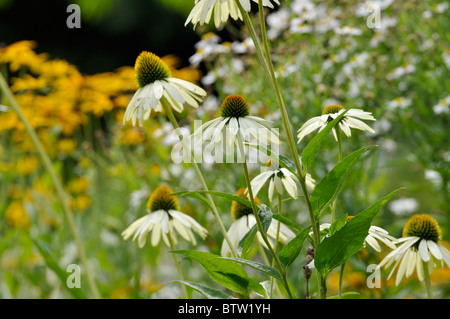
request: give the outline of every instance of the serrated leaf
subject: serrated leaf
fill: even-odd
[[[220,291],[202,284],[192,282],[188,281],[183,281],[179,280],[181,281],[174,281],[171,283],[180,283],[190,287],[204,295],[206,298],[211,299],[237,299],[235,298],[230,296]]]
[[[372,220],[385,204],[398,192],[403,189],[401,188],[383,197],[368,208],[357,215],[331,236],[324,238],[322,242],[317,246],[314,261],[315,266],[322,275],[322,276],[326,277],[329,272],[338,266],[347,261],[347,259],[361,249],[367,236]]]
[[[226,257],[220,257],[220,259],[228,260],[245,265],[249,266],[253,268],[269,275],[282,282],[282,279],[280,274],[277,270],[270,266],[257,262],[240,258]]]
[[[243,258],[247,252],[253,242],[253,240],[257,232],[257,228],[255,224],[245,235],[240,241],[237,248],[237,252],[239,257]]]
[[[227,288],[248,297],[249,278],[245,270],[239,265],[228,260],[221,258],[221,256],[200,251],[186,250],[177,250],[171,252],[180,254],[197,261],[207,271],[211,278],[226,288]]]
[[[337,164],[335,166],[315,187],[310,199],[314,217],[318,217],[332,202],[337,196],[343,184],[346,177],[363,153],[376,146],[369,146],[356,151],[350,154]]]
[[[285,245],[282,249],[279,254],[279,258],[281,262],[282,262],[286,269],[290,266],[300,253],[304,242],[308,235],[311,228],[311,226],[304,229]]]
[[[304,167],[304,173],[305,175],[310,164],[320,150],[321,147],[325,139],[334,126],[338,123],[350,108],[347,109],[327,125],[323,130],[316,134],[303,150],[301,159]]]

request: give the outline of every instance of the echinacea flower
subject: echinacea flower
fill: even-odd
[[[232,201],[231,214],[234,221],[227,233],[232,244],[236,249],[239,243],[246,234],[256,223],[256,220],[253,214],[252,208],[234,201]],[[281,242],[285,243],[295,237],[295,233],[282,223],[280,223],[280,229],[278,239]],[[273,219],[266,233],[275,240],[277,237],[277,231],[279,222],[277,220]],[[222,244],[221,251],[221,256],[227,256],[231,255],[231,251],[227,241],[224,240]],[[245,189],[241,188],[237,191],[236,195],[248,200],[248,198],[245,194]],[[258,241],[265,247],[267,246],[259,232],[257,234]],[[257,197],[255,197],[255,202],[258,206],[262,204]]]
[[[344,107],[340,105],[330,105],[325,107],[321,116],[314,117],[305,122],[298,131],[298,136],[299,142],[308,134],[318,129],[319,129],[319,132],[326,127],[328,123],[338,117],[341,113],[345,111]],[[339,122],[338,126],[347,137],[351,137],[351,127],[363,131],[368,131],[372,133],[376,132],[361,120],[368,120],[373,121],[377,120],[372,115],[372,113],[357,109],[349,109],[347,112]],[[333,128],[332,131],[335,138],[337,140],[336,128]]]
[[[162,237],[167,246],[170,246],[169,235],[171,240],[176,244],[175,230],[186,240],[196,245],[196,240],[192,230],[198,233],[203,240],[209,232],[190,216],[180,211],[178,199],[170,194],[174,192],[168,187],[163,185],[158,187],[152,194],[147,203],[147,210],[148,214],[132,223],[126,230],[122,232],[122,237],[126,240],[133,236],[132,240],[138,239],[138,244],[141,249],[146,243],[147,236],[151,233],[151,242],[152,246],[156,246]]]
[[[387,270],[393,263],[394,265],[388,278],[390,278],[397,268],[397,275],[395,283],[397,287],[404,277],[408,278],[416,270],[419,281],[423,281],[425,272],[424,267],[428,267],[428,273],[431,273],[435,266],[444,266],[444,261],[450,268],[450,251],[445,248],[440,242],[442,233],[439,225],[436,220],[426,214],[420,215],[413,215],[405,225],[403,232],[403,237],[398,240],[401,244],[384,258],[377,267],[380,268],[384,266]]]
[[[291,197],[295,199],[298,195],[298,190],[297,186],[298,180],[296,176],[290,171],[286,168],[275,165],[274,160],[271,159],[266,163],[265,170],[254,178],[251,182],[252,191],[254,196],[256,196],[265,184],[269,181],[269,187],[268,191],[269,199],[272,202],[273,195],[275,190],[279,195],[283,194],[283,189],[285,189]],[[311,190],[314,188],[315,184],[314,180],[308,172],[306,179],[306,183],[307,187]]]
[[[136,60],[135,67],[136,79],[139,87],[128,105],[124,116],[123,123],[131,119],[134,127],[137,119],[142,127],[143,121],[148,119],[152,110],[158,112],[162,111],[161,99],[166,99],[169,104],[178,112],[182,112],[184,104],[197,108],[206,95],[205,91],[197,85],[184,80],[172,77],[170,69],[164,61],[154,54],[146,51],[140,54]]]
[[[190,22],[194,23],[194,28],[199,23],[202,25],[209,22],[214,10],[214,20],[216,28],[220,28],[221,24],[227,22],[230,16],[235,20],[242,19],[242,15],[239,9],[237,2],[238,1],[244,10],[248,12],[251,10],[251,0],[195,0],[195,5],[188,17],[185,23],[185,27]],[[273,9],[273,5],[270,0],[263,0],[263,5]],[[279,5],[279,0],[273,0],[273,1]],[[257,3],[259,0],[252,0]]]
[[[221,116],[204,124],[197,129],[193,134],[196,139],[200,138],[200,144],[210,141],[210,145],[218,144],[226,141],[228,147],[239,146],[239,140],[242,142],[251,142],[253,137],[259,142],[265,145],[269,145],[271,143],[278,144],[280,143],[278,131],[274,130],[269,126],[271,122],[259,117],[250,115],[250,107],[246,100],[241,95],[229,95],[224,100],[220,108]]]

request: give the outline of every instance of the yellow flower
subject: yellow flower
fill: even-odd
[[[16,165],[16,172],[20,175],[28,175],[34,172],[37,168],[39,163],[37,158],[35,156],[27,155],[28,156],[23,156],[18,159]]]
[[[67,186],[67,190],[73,194],[81,194],[86,192],[89,186],[89,180],[85,177],[82,176],[74,179],[68,182]]]
[[[6,211],[5,214],[5,218],[9,225],[10,225],[15,228],[18,228],[26,230],[29,228],[30,224],[30,220],[21,201],[13,201],[9,206]]]
[[[40,90],[46,87],[47,86],[47,82],[45,78],[41,77],[36,78],[28,74],[25,74],[23,78],[13,78],[12,80],[12,84],[11,88],[12,92],[16,92],[24,90]]]
[[[62,139],[58,141],[58,143],[57,148],[59,152],[65,153],[66,155],[70,155],[75,151],[77,146],[77,142],[75,140],[71,139]]]
[[[80,211],[84,211],[89,207],[91,203],[91,199],[86,195],[80,195],[71,199],[71,200],[70,204],[72,209]]]
[[[10,63],[10,69],[13,73],[17,71],[23,66],[29,67],[33,71],[37,70],[41,64],[47,60],[47,54],[37,54],[32,50],[36,47],[36,43],[33,41],[20,41],[7,46],[6,48],[0,49],[0,63]]]

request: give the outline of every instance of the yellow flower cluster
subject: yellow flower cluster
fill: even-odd
[[[137,86],[133,66],[123,66],[112,72],[89,75],[82,74],[75,66],[62,59],[51,59],[47,53],[38,54],[35,50],[38,45],[33,41],[20,41],[0,49],[0,71],[10,84],[10,88],[25,117],[36,132],[47,154],[54,159],[64,159],[68,158],[84,171],[90,164],[84,151],[92,148],[93,141],[98,139],[98,134],[104,134],[102,125],[107,125],[107,131],[114,146],[120,145],[126,147],[142,144],[148,139],[156,124],[149,123],[147,127],[141,128],[122,126],[124,112]],[[0,174],[10,172],[9,176],[14,175],[8,184],[6,192],[11,203],[7,208],[6,218],[10,226],[25,229],[29,226],[29,219],[23,207],[24,195],[27,194],[27,201],[33,201],[36,196],[50,198],[53,189],[38,187],[46,184],[42,182],[41,166],[34,145],[26,132],[25,127],[14,111],[3,107],[0,111]],[[84,211],[90,206],[91,200],[88,193],[89,180],[83,176],[76,176],[65,182],[67,190],[71,197],[71,207],[77,211]],[[201,77],[199,70],[188,68],[179,68],[179,59],[171,55],[162,58],[175,76],[196,83]],[[0,93],[0,105],[8,107],[8,102]],[[58,170],[63,174],[66,168],[64,163]],[[20,184],[20,197],[17,190]],[[26,180],[25,184],[17,179]]]

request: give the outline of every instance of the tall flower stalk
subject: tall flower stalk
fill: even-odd
[[[24,126],[32,141],[45,168],[49,174],[52,181],[55,187],[56,193],[60,201],[67,221],[75,243],[80,260],[84,268],[88,285],[93,297],[97,299],[101,298],[92,273],[88,265],[87,259],[81,237],[77,228],[76,225],[73,213],[70,208],[68,200],[68,196],[64,189],[62,184],[54,169],[50,159],[48,155],[45,151],[35,131],[25,117],[20,107],[9,88],[6,81],[0,72],[0,89],[4,94],[6,98],[9,102],[12,110],[18,115],[19,119],[23,122]]]
[[[320,241],[319,223],[314,216],[310,200],[310,195],[306,186],[306,174],[304,174],[294,139],[292,128],[284,101],[278,84],[276,78],[274,68],[271,57],[269,44],[268,42],[264,15],[263,0],[258,0],[258,5],[260,20],[261,32],[263,44],[263,48],[261,45],[250,17],[247,11],[237,2],[240,11],[243,17],[244,22],[248,29],[255,45],[255,49],[265,74],[268,78],[269,82],[275,93],[276,97],[281,113],[282,121],[285,132],[286,132],[288,145],[298,174],[300,184],[303,192],[312,226],[314,244],[317,246]],[[319,294],[320,298],[324,298],[324,282],[319,287]]]

